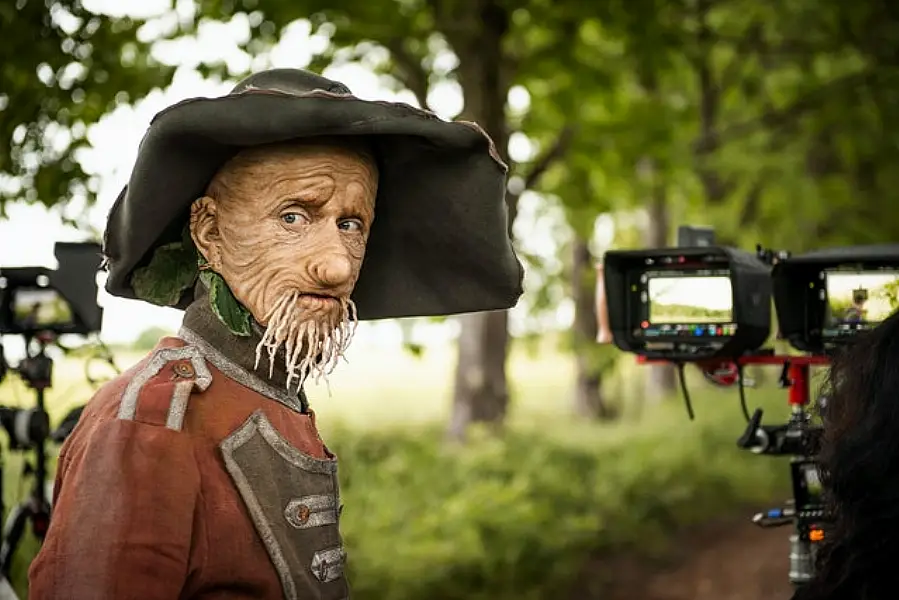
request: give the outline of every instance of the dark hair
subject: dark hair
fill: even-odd
[[[828,381],[829,398],[824,413],[824,436],[820,455],[822,479],[835,520],[833,528],[819,550],[816,578],[796,594],[795,600],[880,600],[899,596],[896,582],[899,553],[899,312],[891,316],[876,328],[862,335],[852,346],[835,357]]]

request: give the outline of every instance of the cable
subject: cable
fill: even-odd
[[[113,368],[117,375],[121,375],[121,371],[118,367],[115,362],[113,353],[103,340],[97,337],[95,342],[96,346],[100,351],[96,357],[105,360],[105,362]]]
[[[743,365],[738,362],[736,363],[738,378],[738,384],[741,408],[744,416],[747,423],[751,421],[751,418],[748,411],[743,375]]]
[[[93,353],[86,358],[84,364],[84,376],[90,386],[95,386],[103,380],[93,378],[90,373],[90,367],[93,361],[98,360],[106,363],[112,368],[116,375],[121,375],[121,371],[115,362],[113,353],[107,345],[100,339],[96,338],[93,344]]]
[[[695,420],[695,417],[686,383],[684,369],[684,362],[678,362],[676,363],[680,385],[688,415],[690,420]]]

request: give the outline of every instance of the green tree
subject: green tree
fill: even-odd
[[[524,121],[523,132],[543,145],[568,123],[577,123],[576,133],[563,163],[546,176],[542,191],[560,200],[574,238],[570,250],[568,285],[575,307],[572,341],[578,367],[576,402],[577,411],[610,414],[603,406],[600,387],[602,377],[615,363],[611,349],[595,347],[596,324],[593,316],[595,276],[588,244],[599,214],[644,207],[649,217],[643,240],[648,247],[666,245],[670,238],[670,204],[677,199],[677,175],[688,168],[689,143],[685,129],[684,103],[666,87],[670,80],[678,38],[664,30],[666,7],[643,1],[630,12],[630,5],[605,4],[599,16],[581,20],[554,55],[528,72],[529,78],[523,83],[531,95],[532,107]],[[662,373],[661,393],[667,392],[673,382],[669,369],[652,368]],[[664,20],[655,23],[655,15]]]
[[[759,242],[799,250],[826,245],[880,241],[896,238],[899,211],[884,210],[883,197],[894,189],[896,147],[885,135],[899,115],[892,98],[897,92],[896,57],[883,49],[894,45],[899,37],[896,11],[872,2],[848,9],[843,4],[802,2],[776,5],[740,0],[698,0],[684,26],[696,32],[697,49],[690,62],[694,77],[690,93],[696,108],[695,176],[703,192],[702,200],[691,204],[693,215],[700,212],[714,220],[724,240],[744,244]]]
[[[87,129],[118,104],[135,100],[155,88],[167,86],[173,70],[152,60],[147,44],[138,39],[139,22],[125,18],[115,18],[90,12],[79,0],[20,0],[0,3],[0,29],[3,33],[3,43],[0,49],[0,190],[0,217],[4,216],[7,202],[43,203],[47,207],[63,206],[76,196],[91,203],[97,190],[96,182],[83,171],[78,161],[78,153],[88,146]]]

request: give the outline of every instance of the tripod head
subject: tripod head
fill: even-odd
[[[41,332],[33,336],[26,336],[26,356],[19,364],[15,370],[27,386],[35,390],[45,390],[52,386],[53,359],[45,353],[48,345],[56,342],[57,336],[51,332]],[[33,353],[27,352],[33,341],[38,349]]]
[[[36,402],[34,407],[24,409],[0,405],[0,426],[8,433],[11,450],[36,449],[42,452],[44,442],[50,435],[49,417],[44,407],[44,391],[52,386],[53,360],[46,352],[46,347],[56,341],[56,336],[51,332],[43,332],[25,337],[26,356],[14,368],[5,360],[4,346],[0,345],[0,382],[7,373],[12,372],[18,375],[25,385],[36,391]]]

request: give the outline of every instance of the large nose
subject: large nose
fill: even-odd
[[[349,283],[352,276],[352,265],[348,257],[343,253],[332,249],[328,249],[320,253],[312,259],[310,267],[310,273],[317,284],[325,288],[335,288],[345,286]]]

